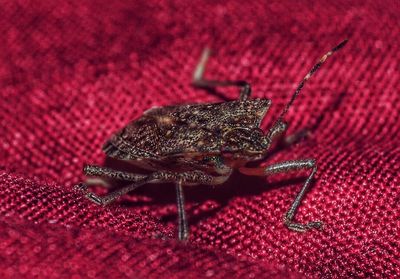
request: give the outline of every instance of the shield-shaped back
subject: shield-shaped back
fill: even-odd
[[[111,138],[104,146],[104,150],[108,156],[120,159],[133,160],[139,158],[151,158],[156,159],[162,157],[186,153],[191,153],[218,154],[224,144],[223,137],[224,132],[235,128],[252,129],[258,129],[262,120],[272,102],[267,99],[251,99],[251,100],[206,104],[192,104],[176,106],[170,106],[150,109],[144,113],[142,117],[132,122]]]

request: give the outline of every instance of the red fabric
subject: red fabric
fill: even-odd
[[[255,1],[250,4],[230,1],[135,1],[12,1],[0,4],[0,131],[1,135],[0,150],[0,261],[1,277],[131,277],[269,277],[299,276],[331,278],[348,277],[394,277],[400,273],[399,257],[400,197],[399,98],[399,4],[395,1]],[[350,38],[348,45],[330,59],[306,86],[287,116],[290,125],[289,134],[304,128],[311,129],[311,135],[300,143],[277,153],[266,164],[290,159],[315,158],[318,163],[318,172],[312,189],[307,195],[297,215],[299,221],[323,220],[326,229],[299,233],[289,231],[282,223],[282,217],[304,180],[295,174],[262,179],[235,175],[222,187],[192,187],[185,191],[191,234],[188,244],[176,242],[176,209],[173,185],[153,185],[144,187],[108,207],[99,207],[82,198],[71,186],[84,179],[81,167],[86,163],[103,164],[102,143],[113,133],[151,107],[178,103],[222,101],[222,97],[237,98],[237,89],[218,89],[218,94],[192,88],[190,84],[192,72],[203,48],[208,45],[214,51],[206,72],[206,77],[248,80],[253,86],[253,97],[273,99],[273,106],[262,127],[267,127],[289,99],[296,85],[320,56],[344,38]]]

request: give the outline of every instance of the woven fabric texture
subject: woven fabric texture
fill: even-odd
[[[399,182],[400,160],[399,136],[400,122],[400,74],[399,1],[248,1],[149,1],[58,1],[5,1],[0,8],[0,271],[1,278],[90,277],[152,277],[195,278],[199,277],[298,278],[302,276],[321,278],[394,278],[400,274],[400,191]],[[310,134],[299,143],[275,153],[263,165],[286,160],[316,158],[318,169],[312,189],[308,192],[296,217],[298,221],[323,220],[325,229],[298,233],[290,231],[283,225],[282,219],[308,172],[257,178],[234,174],[228,182],[218,187],[199,186],[185,189],[191,236],[186,244],[176,240],[176,213],[175,190],[172,184],[149,185],[127,195],[114,204],[106,207],[96,206],[73,189],[73,185],[85,179],[81,169],[85,163],[103,165],[106,159],[100,147],[108,137],[151,107],[174,104],[231,100],[238,97],[238,90],[218,88],[217,93],[196,89],[190,86],[192,72],[205,46],[213,50],[205,76],[214,79],[240,79],[252,83],[253,97],[271,99],[273,104],[262,125],[263,129],[268,128],[288,101],[298,83],[320,56],[345,38],[350,38],[347,46],[329,59],[305,87],[286,117],[289,124],[288,135],[305,128]]]

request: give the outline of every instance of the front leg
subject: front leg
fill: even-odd
[[[285,136],[285,135],[287,128],[287,124],[283,121],[277,121],[267,134],[267,137],[270,143],[271,143],[278,140],[278,139],[282,139],[283,140],[278,141],[278,145],[282,146],[283,147],[288,147],[298,142],[304,138],[308,136],[309,136],[310,132],[308,129],[303,129],[295,133],[288,136]]]
[[[311,228],[322,228],[323,223],[319,221],[315,221],[305,224],[295,223],[293,220],[296,212],[305,194],[309,188],[312,179],[317,170],[315,160],[311,159],[306,159],[304,160],[288,161],[280,163],[275,164],[267,167],[252,168],[248,168],[244,167],[239,169],[240,172],[247,175],[258,176],[265,176],[278,173],[286,173],[290,171],[300,170],[305,169],[310,169],[312,170],[310,174],[306,180],[302,188],[298,194],[290,207],[288,211],[284,216],[284,222],[287,227],[292,230],[296,231],[303,232]]]
[[[272,127],[267,134],[267,137],[271,143],[275,140],[279,138],[286,132],[287,128],[287,124],[283,121],[277,121]]]

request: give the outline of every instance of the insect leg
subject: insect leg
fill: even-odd
[[[228,86],[234,86],[240,88],[240,100],[244,101],[250,96],[251,92],[251,88],[250,84],[245,81],[237,80],[239,81],[225,81],[207,80],[203,79],[203,76],[208,59],[210,55],[210,49],[206,48],[203,51],[203,52],[199,62],[194,71],[193,76],[193,81],[192,83],[194,86],[206,88],[213,88],[219,86],[225,87]]]
[[[112,202],[119,197],[127,193],[148,182],[149,175],[130,173],[129,172],[117,171],[109,168],[91,165],[86,165],[84,168],[84,172],[86,175],[93,176],[104,177],[108,178],[135,182],[122,188],[103,197],[100,197],[95,194],[91,192],[86,192],[86,197],[93,202],[97,204],[104,205],[108,204]],[[86,191],[88,185],[82,184],[76,188]]]
[[[129,192],[149,182],[146,180],[142,180],[144,181],[140,181],[128,185],[103,197],[101,197],[91,192],[87,192],[86,194],[86,198],[87,198],[91,201],[99,205],[106,205],[111,203],[116,199],[123,195],[128,193]]]
[[[87,192],[87,186],[82,183],[76,186],[77,189],[86,191],[86,197],[93,202],[100,205],[105,205],[110,203],[121,196],[147,183],[175,182],[176,186],[178,217],[178,236],[180,240],[186,240],[189,235],[188,223],[184,206],[183,184],[192,185],[200,184],[215,185],[225,182],[230,175],[231,171],[223,175],[215,177],[200,171],[190,171],[179,173],[178,172],[162,171],[155,172],[148,175],[137,174],[113,170],[108,168],[90,165],[91,166],[85,166],[84,171],[87,175],[105,177],[135,182],[126,186],[101,198],[92,192]]]
[[[86,165],[83,170],[85,174],[89,176],[93,176],[104,177],[114,179],[126,181],[136,181],[141,180],[147,177],[149,175],[142,174],[138,174],[121,171],[119,171],[104,167],[92,165]]]
[[[284,136],[282,139],[278,141],[278,146],[283,147],[288,147],[298,142],[303,139],[309,135],[309,130],[307,129],[302,129],[302,130],[295,132],[295,133],[288,136]],[[281,138],[285,133],[287,129],[287,124],[283,121],[279,121],[274,124],[274,125],[269,131],[266,136],[266,137],[271,144],[274,140]]]
[[[179,240],[187,240],[189,234],[188,223],[186,215],[184,198],[182,181],[180,180],[176,182],[176,189],[177,201],[178,221],[178,236]]]
[[[247,175],[264,176],[279,173],[285,173],[291,171],[306,169],[310,169],[312,170],[310,174],[306,180],[302,188],[298,194],[290,207],[288,211],[284,216],[284,222],[287,227],[292,230],[296,231],[303,232],[311,228],[322,228],[323,223],[319,221],[315,221],[304,224],[297,223],[293,222],[294,216],[305,194],[309,188],[312,179],[317,170],[315,160],[311,159],[303,159],[305,160],[288,161],[275,164],[267,167],[253,168],[248,168],[244,167],[239,169],[240,172]]]
[[[287,125],[285,122],[281,121],[274,124],[274,125],[269,131],[266,136],[270,142],[271,142],[275,141],[273,140],[279,138],[285,133],[287,129]]]
[[[308,136],[310,132],[308,129],[303,129],[296,132],[295,133],[284,137],[283,142],[284,147],[288,147],[296,143],[297,143]]]
[[[189,235],[189,230],[188,223],[186,215],[184,198],[183,187],[183,179],[189,180],[190,184],[197,184],[202,184],[215,185],[220,184],[226,181],[229,176],[230,176],[231,172],[227,173],[226,175],[214,177],[203,173],[197,172],[187,172],[183,173],[177,174],[176,183],[177,206],[178,216],[178,240],[187,240]],[[204,176],[204,177],[195,177],[199,175]],[[203,180],[206,176],[207,180]],[[195,176],[192,175],[196,173]]]

